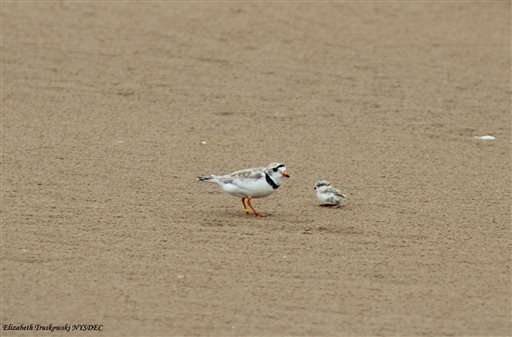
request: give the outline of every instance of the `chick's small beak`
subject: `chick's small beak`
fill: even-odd
[[[283,176],[289,178],[290,177],[289,173],[285,171],[285,172],[282,173]]]

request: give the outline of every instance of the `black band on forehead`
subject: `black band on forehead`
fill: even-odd
[[[286,166],[283,164],[278,164],[277,166],[273,167],[272,166],[272,170],[273,172],[277,172],[279,168],[284,167]]]

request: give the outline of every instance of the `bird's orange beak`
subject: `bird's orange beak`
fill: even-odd
[[[283,176],[289,178],[290,177],[289,173],[285,171],[285,172],[282,173]]]

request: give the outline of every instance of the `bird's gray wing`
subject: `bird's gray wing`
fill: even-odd
[[[335,194],[335,195],[343,198],[347,197],[343,194],[337,189],[333,187],[327,187],[324,191],[324,192],[331,193]]]
[[[224,184],[228,184],[233,183],[234,179],[232,177],[228,176],[220,176],[222,177],[218,177],[217,179]]]
[[[248,180],[257,180],[263,177],[263,173],[261,169],[244,169],[246,170],[242,170],[234,172],[229,175],[229,177],[233,179]]]

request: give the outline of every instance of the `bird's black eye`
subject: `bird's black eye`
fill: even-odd
[[[276,166],[274,169],[273,167],[273,172],[277,172],[278,170],[278,169]]]

